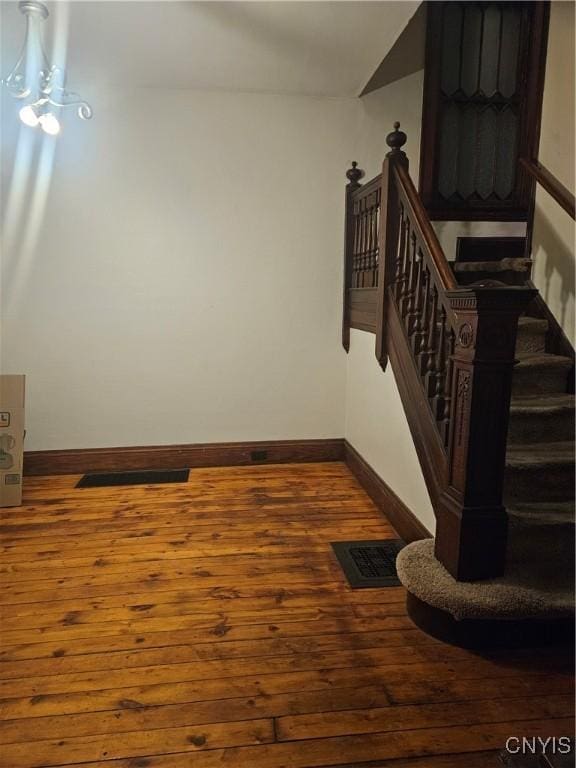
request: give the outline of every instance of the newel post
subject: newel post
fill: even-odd
[[[381,201],[379,235],[379,257],[378,280],[376,336],[375,354],[380,365],[384,371],[387,365],[386,332],[385,326],[386,310],[386,296],[389,286],[393,283],[399,232],[400,214],[398,195],[393,170],[396,165],[403,165],[408,171],[409,161],[402,148],[407,140],[406,134],[400,130],[400,122],[394,122],[394,131],[387,135],[386,142],[390,149],[383,162],[381,181]]]
[[[504,572],[507,536],[507,516],[503,501],[503,487],[508,423],[518,319],[536,293],[533,289],[519,287],[474,287],[445,293],[454,318],[455,346],[452,361],[451,404],[448,456],[449,473],[447,490],[441,495],[436,534],[436,556],[456,579],[467,581],[501,576]]]
[[[347,182],[345,196],[345,224],[344,247],[344,265],[343,298],[342,341],[343,348],[348,352],[350,345],[350,302],[349,291],[352,286],[353,255],[354,245],[354,227],[353,194],[361,185],[360,180],[365,173],[357,167],[357,162],[353,161],[351,168],[346,171]]]

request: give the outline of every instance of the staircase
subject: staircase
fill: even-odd
[[[467,646],[564,640],[573,633],[574,595],[574,412],[573,380],[574,352],[529,280],[531,259],[514,257],[453,264],[447,260],[408,172],[408,160],[402,149],[407,137],[395,123],[381,175],[363,185],[356,164],[347,172],[343,346],[349,349],[349,327],[375,331],[375,354],[383,369],[391,365],[437,520],[436,538],[412,542],[398,555],[397,572],[408,593],[408,612],[418,626],[441,639]],[[574,205],[560,189],[559,198],[573,217]]]
[[[485,644],[487,637],[508,643],[547,640],[554,634],[568,637],[574,606],[574,514],[575,396],[567,392],[573,367],[573,358],[546,353],[547,320],[523,314],[518,320],[515,351],[517,362],[513,374],[504,480],[504,496],[508,517],[508,536],[505,571],[502,577],[477,583],[458,582],[452,578],[435,557],[432,542],[428,540],[413,543],[402,552],[398,562],[399,575],[409,592],[413,611],[433,633],[445,639],[466,645]],[[479,277],[482,284],[518,284],[520,276],[526,281],[531,263],[523,259],[504,259],[499,262],[471,262],[453,265],[456,276],[463,284],[474,285],[471,277]],[[507,633],[495,632],[495,623],[506,620]]]

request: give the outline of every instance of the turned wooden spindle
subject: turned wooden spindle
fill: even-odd
[[[437,355],[436,368],[436,390],[434,394],[434,412],[438,421],[442,421],[444,410],[444,402],[446,379],[446,365],[447,353],[446,355],[447,315],[444,306],[440,306],[439,334]]]
[[[435,373],[436,367],[436,349],[437,327],[438,299],[438,290],[434,284],[432,287],[432,295],[427,346],[428,359],[426,369],[427,373],[431,376]],[[433,390],[427,390],[430,392]]]
[[[452,395],[453,357],[455,345],[455,331],[450,327],[446,341],[447,346],[446,355],[446,370],[444,378],[444,387],[443,408],[441,422],[441,435],[446,448],[449,442],[449,433]]]
[[[373,267],[374,271],[373,280],[373,285],[377,287],[377,272],[379,257],[379,245],[378,238],[379,240],[380,217],[380,196],[378,195],[377,204],[375,208],[374,223],[374,252]]]
[[[425,372],[427,346],[430,300],[431,281],[428,269],[425,264],[423,267],[422,282],[423,287],[422,291],[423,295],[421,314],[421,324],[415,352],[418,357],[418,363],[421,374]]]
[[[422,329],[422,310],[423,298],[422,296],[423,284],[422,280],[424,268],[423,261],[423,256],[419,247],[418,247],[415,254],[417,271],[416,274],[416,280],[414,302],[414,310],[410,322],[411,328],[411,332],[414,336],[413,341],[413,348],[416,353]]]
[[[416,277],[417,263],[416,255],[417,253],[417,246],[416,235],[413,231],[410,236],[409,259],[409,270],[408,274],[407,287],[402,314],[404,318],[407,331],[410,331],[409,323],[414,311],[414,304]]]
[[[396,256],[394,280],[394,293],[397,305],[399,303],[403,288],[404,280],[404,265],[405,247],[407,232],[407,222],[404,216],[404,211],[401,205],[400,216],[400,229],[398,245]]]

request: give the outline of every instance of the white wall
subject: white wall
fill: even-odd
[[[575,107],[574,95],[575,89],[574,63],[575,49],[575,8],[572,2],[552,2],[543,106],[539,159],[561,182],[573,192],[575,187],[574,169],[575,163],[574,145],[575,127],[574,115]],[[556,318],[573,344],[575,318],[574,305],[575,265],[574,247],[575,229],[573,219],[539,186],[536,201],[533,242],[534,271],[533,279]]]
[[[35,196],[30,184],[18,205],[18,183],[25,177],[26,151],[23,147],[13,177],[17,122],[12,104],[4,103],[2,147],[3,231],[2,371],[27,374],[27,450],[269,439],[340,437],[344,431],[345,361],[340,342],[344,170],[350,160],[356,101],[350,100],[141,89],[91,94],[96,116],[84,124],[69,115],[62,136],[47,143],[56,149],[52,170],[32,146],[32,181],[41,180]],[[44,181],[50,181],[44,213],[40,208],[37,242],[26,242]],[[22,137],[39,136],[24,127]]]
[[[375,335],[352,329],[348,358],[345,437],[431,532],[435,530],[435,520],[431,504],[391,367],[384,374],[375,357]],[[417,72],[363,98],[358,119],[358,146],[356,158],[366,173],[366,180],[380,172],[383,159],[388,149],[385,142],[386,134],[391,131],[394,121],[399,120],[408,137],[405,150],[409,158],[411,175],[417,182],[419,161],[423,72]]]
[[[347,376],[346,423],[346,438],[396,494],[418,518],[432,534],[435,529],[435,519],[434,514],[391,366],[383,373],[374,355],[374,334],[352,329]]]

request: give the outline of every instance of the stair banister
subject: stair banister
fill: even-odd
[[[536,159],[531,160],[526,158],[520,158],[519,162],[523,169],[529,173],[533,179],[541,185],[571,217],[572,219],[576,219],[576,200],[574,194],[569,191],[546,167]]]
[[[381,200],[377,293],[376,356],[383,369],[390,359],[437,519],[436,556],[457,580],[474,580],[498,576],[504,572],[508,518],[502,501],[507,431],[518,319],[537,292],[528,288],[489,284],[460,288],[408,172],[409,162],[402,148],[407,138],[397,122],[387,140],[390,150],[385,158],[380,178]]]

